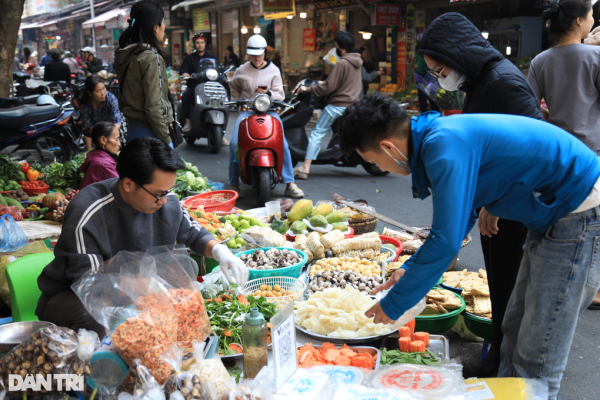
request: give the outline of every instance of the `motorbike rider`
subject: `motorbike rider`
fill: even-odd
[[[52,61],[46,64],[44,72],[44,81],[50,82],[55,81],[64,81],[70,85],[71,77],[69,66],[60,60],[61,53],[58,48],[54,48],[50,50],[50,54]]]
[[[235,68],[239,67],[241,63],[239,57],[234,53],[233,48],[232,46],[227,46],[226,51],[226,56],[223,63],[225,68],[232,66]]]
[[[294,176],[301,179],[307,179],[312,161],[317,159],[322,139],[334,123],[344,112],[346,108],[359,100],[362,89],[361,67],[363,63],[361,56],[355,48],[355,42],[353,36],[345,31],[340,31],[334,38],[337,56],[341,58],[334,68],[330,76],[323,82],[309,88],[302,86],[298,90],[320,96],[327,96],[327,105],[321,114],[314,129],[311,134],[304,164],[294,169]]]
[[[88,76],[94,73],[101,71],[103,68],[102,60],[95,57],[95,49],[89,46],[87,46],[82,49],[85,62],[82,65],[82,69],[86,70]]]
[[[198,69],[200,61],[204,58],[218,60],[215,56],[205,51],[208,39],[207,38],[207,34],[201,32],[197,32],[192,39],[196,51],[184,58],[180,70],[180,75],[184,78],[189,78],[191,74],[199,72]],[[185,124],[183,128],[183,132],[191,132],[192,126],[190,119],[191,107],[194,102],[194,94],[197,83],[188,80],[187,88],[182,95],[182,115],[185,120]],[[229,146],[229,141],[223,136],[222,141],[222,146]]]
[[[280,71],[268,58],[266,54],[267,46],[266,40],[261,35],[252,35],[247,42],[247,54],[251,60],[237,69],[230,83],[232,100],[247,99],[253,99],[258,92],[269,95],[272,100],[284,100],[285,96]],[[239,125],[243,119],[254,113],[249,111],[241,111],[234,127],[234,131],[231,143],[229,161],[229,181],[230,189],[240,193],[239,183],[240,167],[235,155],[237,146]],[[284,195],[289,197],[296,198],[304,197],[304,192],[295,184],[291,156],[288,144],[283,135],[284,147],[284,153],[282,175],[282,182],[287,184]],[[278,114],[273,110],[266,113],[281,121]],[[267,86],[264,89],[258,86]]]

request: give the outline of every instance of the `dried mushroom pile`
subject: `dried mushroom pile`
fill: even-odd
[[[423,315],[433,315],[446,314],[450,311],[458,309],[462,307],[462,303],[460,299],[455,296],[451,291],[439,289],[433,289],[428,292],[426,296],[426,307],[422,314]]]
[[[468,272],[466,269],[462,271],[450,271],[443,274],[444,284],[448,286],[463,289],[462,296],[466,303],[466,310],[471,313],[486,318],[492,318],[492,312],[489,288],[488,283],[487,274],[485,270],[481,269],[477,272]]]
[[[250,254],[243,254],[239,257],[246,265],[249,269],[264,270],[269,270],[288,267],[298,263],[302,261],[302,256],[298,253],[292,250],[280,250],[273,248],[265,252],[264,250],[257,250]]]
[[[333,270],[335,271],[318,272],[313,276],[309,282],[308,288],[306,293],[309,296],[315,293],[331,288],[340,288],[344,289],[346,286],[350,286],[364,294],[370,294],[371,290],[383,282],[381,277],[366,277],[357,272],[353,272],[349,270],[343,271],[340,269]]]

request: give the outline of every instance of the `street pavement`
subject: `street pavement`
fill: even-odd
[[[391,176],[375,177],[368,174],[362,167],[352,168],[340,168],[332,166],[313,166],[308,180],[296,182],[305,193],[307,198],[315,202],[319,200],[331,200],[336,193],[348,199],[364,199],[380,213],[393,219],[411,226],[430,225],[432,218],[432,208],[431,197],[425,200],[414,199],[412,195],[410,177]],[[600,311],[586,310],[579,319],[574,340],[570,350],[567,368],[563,377],[559,399],[564,400],[600,399],[600,380],[596,378],[600,369]],[[215,155],[209,153],[205,139],[200,139],[192,147],[184,143],[177,148],[178,153],[187,161],[198,167],[200,172],[210,180],[227,183],[228,179],[228,147],[223,147],[220,153]],[[450,339],[450,347],[451,357],[460,357],[464,367],[464,377],[475,377],[479,368],[482,349],[482,342],[470,342],[449,331],[444,334]],[[474,271],[485,268],[481,251],[478,228],[472,230],[473,242],[461,250],[455,269]],[[256,208],[254,192],[250,186],[241,184],[242,198],[237,199],[236,206],[245,209]],[[237,114],[231,112],[226,137],[230,140]],[[272,199],[284,197],[285,185],[279,184],[272,194]],[[377,229],[381,231],[386,224],[379,222]],[[324,147],[329,139],[329,135],[323,141]],[[310,132],[310,125],[306,130]]]

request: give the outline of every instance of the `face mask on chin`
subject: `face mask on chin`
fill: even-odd
[[[459,90],[460,85],[466,80],[466,77],[456,70],[452,69],[448,76],[444,78],[438,78],[438,82],[443,89],[450,91],[454,91]]]

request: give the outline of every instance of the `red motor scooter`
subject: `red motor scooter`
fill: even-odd
[[[241,100],[225,102],[226,105],[239,105],[243,111],[254,111],[254,113],[241,121],[238,131],[238,139],[237,148],[241,179],[242,183],[252,185],[257,193],[257,203],[259,207],[269,201],[271,192],[280,181],[282,176],[284,145],[283,127],[280,121],[265,112],[272,111],[281,112],[288,108],[294,106],[277,100],[273,101],[267,94],[259,94],[252,100]]]

